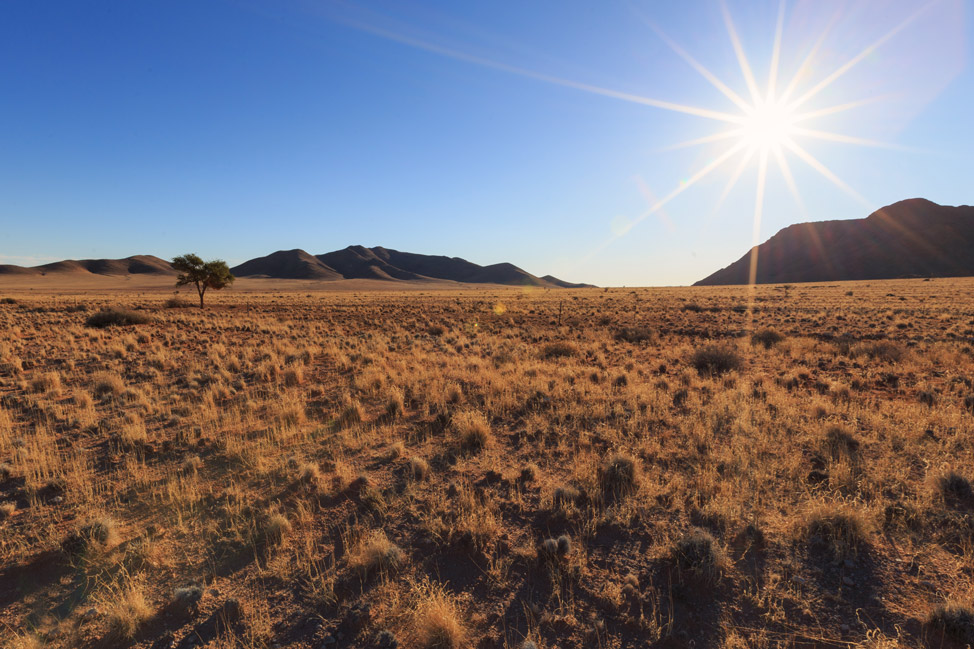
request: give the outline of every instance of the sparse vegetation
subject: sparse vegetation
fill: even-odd
[[[690,362],[700,375],[708,375],[719,376],[731,371],[737,370],[741,365],[741,357],[735,348],[725,344],[708,344],[692,353]]]
[[[128,326],[146,324],[152,321],[152,318],[146,314],[126,309],[118,308],[109,308],[98,312],[90,316],[85,322],[86,326],[94,328],[100,328]]]
[[[166,293],[82,296],[88,312],[75,310],[78,298],[22,292],[0,321],[0,646],[88,647],[173,645],[253,648],[275,646],[477,647],[638,646],[655,643],[704,646],[820,646],[907,647],[968,642],[970,577],[973,450],[969,442],[974,351],[970,345],[969,280],[898,283],[909,304],[892,306],[883,282],[855,284],[855,302],[844,295],[849,285],[796,286],[787,301],[777,287],[535,292],[502,289],[361,293],[208,293],[207,310],[166,308]],[[88,315],[123,307],[151,319],[150,327],[86,328]],[[785,336],[765,351],[764,330]]]

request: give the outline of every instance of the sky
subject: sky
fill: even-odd
[[[100,258],[147,254],[168,258],[188,252],[236,263],[286,248],[318,254],[356,244],[462,257],[480,264],[509,261],[533,273],[608,286],[685,285],[739,259],[751,246],[794,222],[860,218],[885,205],[918,195],[947,205],[973,204],[974,98],[974,5],[968,0],[637,1],[539,0],[520,2],[265,0],[141,0],[137,2],[7,0],[0,4],[0,263],[33,265],[66,258]]]

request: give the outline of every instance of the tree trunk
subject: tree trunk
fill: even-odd
[[[204,309],[204,297],[205,287],[203,286],[197,285],[200,301],[200,309]]]

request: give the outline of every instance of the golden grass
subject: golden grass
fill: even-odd
[[[547,291],[504,289],[324,293],[289,285],[289,290],[216,294],[208,310],[166,308],[166,292],[59,295],[24,290],[0,309],[0,647],[151,646],[170,632],[177,643],[210,631],[209,647],[320,646],[325,634],[370,647],[385,630],[404,647],[537,646],[639,646],[658,641],[675,645],[910,647],[965,640],[974,596],[974,472],[974,311],[969,300],[974,280],[919,280],[791,287]],[[152,317],[147,323],[101,329],[84,327],[85,318],[104,309],[128,309]],[[176,606],[175,591],[192,593],[192,606]]]

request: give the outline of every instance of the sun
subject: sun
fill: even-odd
[[[779,150],[788,143],[798,134],[797,123],[798,113],[786,103],[773,99],[768,99],[755,105],[745,112],[739,133],[740,141],[751,150],[762,151]]]

